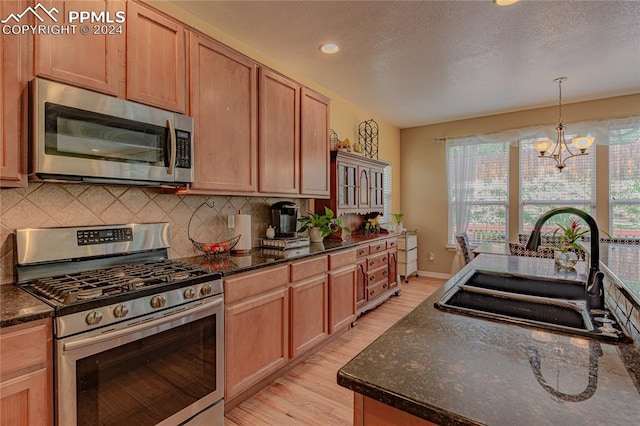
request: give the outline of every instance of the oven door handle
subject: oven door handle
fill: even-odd
[[[110,340],[116,339],[143,331],[175,320],[177,315],[184,315],[186,310],[182,309],[167,316],[146,322],[136,324],[120,330],[113,331],[103,334],[74,341],[65,342],[63,347],[65,351],[69,352],[77,349],[103,343]],[[222,305],[224,299],[221,295],[218,299],[190,309],[188,312],[191,315]]]
[[[176,134],[174,125],[173,120],[167,120],[167,125],[169,129],[170,143],[170,150],[171,148],[170,156],[169,165],[167,169],[167,174],[172,175],[174,171],[175,161],[176,163],[177,149]]]

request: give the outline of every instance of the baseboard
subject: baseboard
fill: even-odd
[[[452,275],[450,274],[436,272],[428,271],[417,271],[418,275],[427,277],[445,279],[450,279]]]

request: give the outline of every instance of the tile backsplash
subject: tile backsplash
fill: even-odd
[[[224,196],[180,195],[163,193],[161,189],[136,186],[36,183],[30,183],[27,188],[7,189],[0,190],[0,285],[14,282],[14,230],[18,228],[72,226],[157,222],[169,222],[171,231],[170,257],[176,259],[200,254],[189,241],[188,228],[189,220],[196,211],[191,222],[190,237],[199,242],[215,242],[233,237],[233,229],[227,228],[227,216],[238,213],[251,214],[253,246],[257,246],[269,223],[269,206],[283,198]],[[308,212],[310,200],[296,199],[301,216]],[[201,204],[205,202],[213,205],[213,209]]]

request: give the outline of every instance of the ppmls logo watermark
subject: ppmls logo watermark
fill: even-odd
[[[98,35],[123,34],[123,25],[126,20],[125,11],[117,11],[113,13],[109,11],[99,11],[69,10],[65,16],[59,17],[60,11],[54,6],[49,10],[39,2],[33,7],[29,6],[19,13],[11,13],[5,18],[0,21],[2,25],[2,33],[6,35],[42,34],[46,35],[69,34],[74,34],[78,33],[83,35],[92,34]],[[29,23],[31,15],[35,19],[35,24]],[[58,23],[58,18],[66,18],[63,23]]]

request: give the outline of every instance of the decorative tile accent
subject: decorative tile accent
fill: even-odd
[[[189,219],[195,210],[206,200],[215,204],[213,210],[203,206],[195,215],[191,229],[193,239],[202,242],[224,240],[233,237],[233,229],[227,229],[227,216],[239,212],[252,215],[252,242],[256,247],[270,222],[269,205],[285,199],[280,198],[185,195],[168,194],[157,188],[129,186],[72,184],[30,183],[27,188],[0,189],[0,213],[2,220],[0,226],[0,285],[14,282],[14,230],[18,228],[36,227],[79,226],[128,223],[133,222],[169,222],[171,230],[171,246],[169,254],[172,259],[198,255],[197,251],[190,242],[187,230]],[[307,214],[310,204],[309,200],[294,199],[300,208],[300,215]]]

